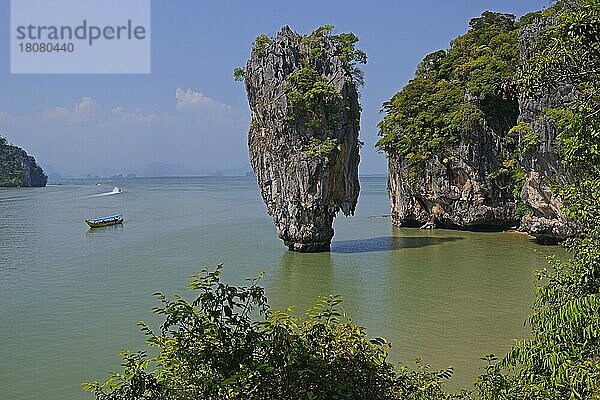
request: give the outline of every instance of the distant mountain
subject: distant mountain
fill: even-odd
[[[121,169],[96,168],[77,175],[61,175],[50,165],[45,165],[44,167],[51,181],[57,181],[75,179],[98,180],[105,180],[109,179],[113,180],[134,179],[140,177],[190,177],[207,176],[220,177],[253,176],[249,166],[232,167],[220,169],[215,169],[205,166],[188,167],[180,164],[173,164],[154,161],[150,163],[145,167],[140,169],[136,169],[131,172]]]
[[[249,165],[245,167],[231,168],[222,169],[215,172],[221,172],[223,176],[251,176],[249,175],[254,176]]]
[[[133,173],[129,173],[125,175],[121,173],[119,174],[113,175],[108,178],[108,179],[115,180],[121,180],[134,179],[138,176],[137,175]]]
[[[5,138],[0,137],[0,187],[45,187],[48,178],[42,169],[37,164],[34,157],[30,156],[22,149],[15,146],[9,145]]]
[[[210,175],[212,171],[208,170],[203,170],[199,171],[177,164],[170,164],[159,162],[152,162],[144,169],[138,175],[142,176],[151,177],[183,176],[187,176]]]

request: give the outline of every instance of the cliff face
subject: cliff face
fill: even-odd
[[[30,156],[23,150],[15,146],[8,145],[5,139],[0,136],[0,187],[44,187],[47,182],[47,177],[41,168],[36,163],[34,157]]]
[[[387,151],[389,159],[389,188],[393,224],[401,226],[445,227],[459,229],[503,229],[520,225],[520,229],[536,237],[540,242],[553,243],[577,234],[577,229],[563,216],[560,196],[552,189],[573,181],[562,165],[557,142],[557,128],[546,114],[547,109],[564,108],[576,95],[574,86],[564,81],[520,99],[511,83],[517,72],[515,68],[504,68],[499,76],[486,69],[468,69],[472,65],[488,63],[506,66],[530,59],[545,45],[539,41],[544,28],[553,22],[551,15],[540,13],[519,28],[484,13],[483,21],[491,21],[486,25],[471,22],[472,30],[456,40],[448,52],[434,53],[423,60],[414,79],[385,106],[388,113],[380,125],[382,138],[378,146]],[[510,57],[499,62],[495,54],[501,50],[492,51],[493,56],[481,55],[478,49],[486,32],[491,32],[502,26],[507,38],[504,43]],[[475,111],[462,115],[457,112],[459,108],[436,106],[436,102],[449,102],[444,80],[455,79],[465,95],[461,107]],[[471,123],[452,128],[457,115],[461,118],[471,115],[477,116]],[[419,143],[429,139],[433,143],[441,137],[443,146],[431,146],[417,151]],[[486,99],[479,99],[469,92],[476,89],[486,95],[485,84],[491,84]],[[423,110],[422,104],[441,110],[434,114]],[[428,98],[419,93],[431,89],[432,95]],[[457,135],[444,134],[452,129],[459,130]],[[442,126],[431,124],[437,117]],[[495,42],[491,37],[488,45]]]
[[[448,51],[441,50],[428,55],[420,64],[413,79],[383,107],[388,113],[380,124],[380,135],[384,137],[377,145],[388,153],[389,173],[389,190],[393,224],[400,226],[416,226],[474,230],[499,230],[517,225],[517,203],[514,192],[519,177],[512,158],[515,142],[507,140],[508,131],[517,122],[518,106],[514,89],[505,79],[513,72],[518,58],[516,29],[513,15],[486,12],[479,18],[471,20],[469,32],[455,40]]]
[[[409,161],[393,154],[389,155],[389,192],[391,203],[392,223],[399,226],[421,226],[429,228],[439,227],[474,230],[496,230],[506,228],[516,223],[515,212],[516,207],[507,177],[494,175],[500,169],[503,138],[482,122],[476,129],[462,133],[458,145],[446,150],[443,157],[434,156],[427,160],[424,165],[416,171]]]
[[[252,115],[248,136],[250,160],[264,201],[277,229],[277,234],[290,250],[305,252],[328,251],[334,232],[332,224],[337,212],[342,211],[346,216],[354,213],[360,188],[358,179],[359,145],[358,141],[360,109],[355,81],[335,42],[326,36],[301,36],[285,26],[274,38],[258,37],[245,70],[245,80],[247,95]]]
[[[557,82],[554,88],[545,90],[519,100],[520,111],[519,122],[527,123],[533,130],[538,139],[537,146],[520,160],[525,172],[525,183],[521,192],[522,200],[532,212],[528,215],[524,216],[521,222],[521,229],[536,237],[541,242],[556,242],[577,234],[577,229],[567,221],[561,210],[563,206],[559,195],[553,191],[552,187],[559,187],[572,182],[572,178],[565,170],[562,164],[556,140],[558,133],[556,127],[548,117],[544,115],[544,110],[563,107],[567,103],[575,98],[576,93],[574,88],[568,81]],[[547,18],[537,18],[520,30],[519,35],[520,52],[524,61],[533,57],[539,47],[538,39],[542,30],[552,21]]]

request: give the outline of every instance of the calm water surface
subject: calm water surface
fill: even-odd
[[[149,309],[156,304],[152,296],[157,291],[182,293],[188,278],[206,264],[225,263],[223,279],[235,284],[266,270],[265,286],[272,305],[278,309],[294,304],[301,312],[318,296],[337,292],[345,297],[344,309],[373,336],[386,336],[393,344],[391,360],[411,363],[415,357],[422,357],[436,368],[455,367],[450,386],[469,385],[480,371],[482,354],[506,352],[513,339],[527,334],[523,324],[532,300],[532,270],[544,266],[545,254],[562,251],[556,247],[541,247],[516,233],[475,233],[443,230],[393,229],[388,218],[376,218],[389,212],[385,178],[370,177],[361,179],[362,190],[355,218],[337,218],[332,253],[300,254],[287,252],[276,235],[252,178],[143,179],[118,182],[81,182],[38,189],[0,190],[0,400],[92,398],[80,390],[82,381],[105,378],[107,372],[118,368],[117,352],[123,348],[140,348],[144,341],[135,323],[142,319],[153,321]],[[126,224],[90,232],[82,219],[111,214],[124,212]],[[124,190],[122,194],[96,196],[111,191],[115,183]]]

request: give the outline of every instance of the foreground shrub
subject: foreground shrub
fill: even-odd
[[[357,325],[341,310],[341,297],[334,295],[318,298],[302,317],[293,316],[291,308],[284,311],[270,310],[258,277],[245,286],[230,286],[220,281],[221,266],[205,269],[191,280],[189,287],[197,296],[191,303],[178,295],[170,299],[162,294],[156,294],[162,305],[152,310],[165,318],[158,333],[141,321],[141,329],[147,336],[147,344],[157,355],[150,358],[146,352],[133,353],[122,351],[123,371],[111,375],[104,383],[92,382],[84,385],[85,390],[93,392],[98,400],[137,399],[394,399],[434,399],[455,398],[442,392],[441,382],[451,376],[451,369],[433,373],[422,363],[415,372],[403,366],[396,370],[387,360],[390,344],[383,338],[368,340],[364,328]]]

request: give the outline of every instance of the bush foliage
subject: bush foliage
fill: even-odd
[[[156,295],[161,304],[153,312],[165,318],[158,332],[141,321],[140,325],[147,338],[147,345],[157,355],[151,358],[144,352],[133,353],[123,350],[123,371],[112,375],[103,383],[91,382],[84,385],[84,389],[93,392],[99,400],[162,399],[358,399],[406,399],[455,398],[443,392],[441,382],[452,374],[451,370],[432,372],[423,363],[416,372],[403,367],[396,369],[387,360],[390,344],[383,338],[368,339],[364,329],[353,322],[341,309],[342,299],[334,295],[318,298],[302,317],[294,315],[291,308],[281,311],[270,309],[258,278],[250,280],[247,286],[231,286],[220,281],[221,266],[206,269],[192,278],[188,288],[197,295],[191,302],[177,295],[170,299],[161,293]]]

